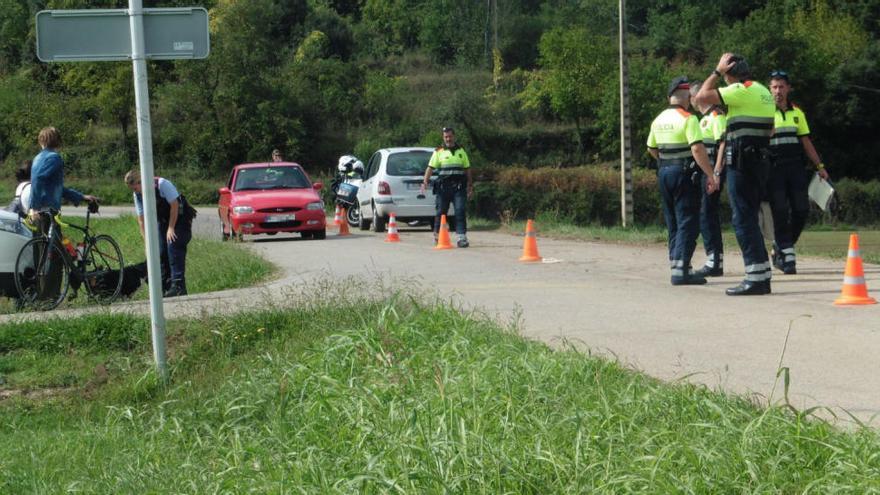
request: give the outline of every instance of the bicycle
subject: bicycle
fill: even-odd
[[[33,238],[22,247],[16,260],[14,279],[22,306],[44,311],[56,308],[66,297],[71,285],[76,289],[83,283],[90,298],[100,304],[110,304],[119,297],[123,281],[123,255],[117,243],[110,235],[93,235],[90,226],[90,215],[98,211],[98,203],[89,203],[84,226],[62,223],[56,211],[40,211],[44,226],[48,222],[48,231]],[[70,227],[83,233],[83,240],[78,249],[68,248],[63,244],[60,226]]]

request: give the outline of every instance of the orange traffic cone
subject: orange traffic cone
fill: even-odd
[[[449,231],[446,215],[445,214],[441,216],[441,222],[439,230],[439,234],[436,245],[433,249],[438,250],[452,249],[453,247],[450,240]]]
[[[858,235],[854,233],[850,237],[849,250],[841,296],[834,301],[834,305],[861,305],[876,304],[876,300],[868,296],[864,275],[863,267],[859,249]]]
[[[348,223],[346,220],[347,218],[347,212],[346,208],[341,208],[341,219],[338,225],[338,231],[337,236],[346,236],[350,235]]]
[[[400,238],[398,232],[396,220],[396,215],[393,213],[391,213],[389,218],[387,234],[385,242],[400,242]]]
[[[542,257],[539,255],[537,246],[536,235],[533,220],[529,219],[527,222],[523,247],[523,253],[519,260],[525,262],[537,262],[542,261]]]
[[[341,213],[341,207],[338,205],[336,205],[334,220],[334,224],[339,226],[342,222]]]

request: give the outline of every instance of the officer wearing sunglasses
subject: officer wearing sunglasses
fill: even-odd
[[[768,186],[769,197],[774,223],[774,242],[773,265],[786,274],[796,274],[796,258],[794,246],[806,224],[809,211],[808,187],[812,171],[808,171],[806,165],[807,159],[822,179],[827,180],[829,176],[810,138],[810,130],[804,112],[790,101],[789,93],[792,88],[788,73],[781,70],[775,70],[770,73],[770,89],[776,105],[774,122],[775,132],[770,141],[773,163]]]

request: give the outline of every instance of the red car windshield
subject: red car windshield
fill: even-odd
[[[297,167],[285,166],[280,167],[246,168],[238,170],[233,191],[263,190],[284,189],[295,189],[310,188],[309,182],[302,170]]]

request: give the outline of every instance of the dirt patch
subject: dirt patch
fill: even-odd
[[[0,401],[1,401],[13,398],[24,398],[37,400],[59,396],[72,392],[76,388],[72,387],[46,387],[48,388],[25,389],[0,389]]]

